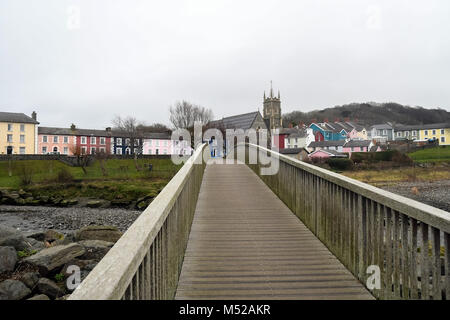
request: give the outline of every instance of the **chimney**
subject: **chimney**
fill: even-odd
[[[73,132],[76,128],[75,124],[72,123],[70,127],[70,128]]]
[[[106,130],[106,132],[111,132],[111,127],[107,127]]]
[[[37,113],[34,111],[33,111],[31,116],[33,120],[37,121]]]

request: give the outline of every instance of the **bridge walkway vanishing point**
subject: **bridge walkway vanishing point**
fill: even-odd
[[[176,293],[175,299],[373,299],[372,295],[365,288],[266,185],[248,166],[241,164],[210,164],[206,166]]]

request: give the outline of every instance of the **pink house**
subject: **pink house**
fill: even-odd
[[[358,152],[369,152],[370,150],[373,146],[373,142],[369,140],[351,140],[346,143],[343,147],[343,152],[347,153]]]
[[[346,158],[347,156],[341,153],[334,150],[329,150],[319,149],[309,154],[309,158],[314,159],[327,159],[333,157],[342,158]]]
[[[68,129],[62,128],[40,127],[38,129],[38,154],[58,153],[68,155],[73,155],[74,146],[76,145],[76,135]]]
[[[167,132],[168,133],[152,133],[146,134],[143,140],[143,154],[150,155],[169,155],[176,154],[191,155],[191,147],[187,141],[183,141],[171,140],[171,134]]]

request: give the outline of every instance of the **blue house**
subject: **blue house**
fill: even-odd
[[[317,137],[322,136],[324,141],[333,141],[346,140],[348,134],[345,128],[342,126],[336,123],[313,123],[309,126],[313,131],[315,137],[316,137],[316,141],[321,141]]]

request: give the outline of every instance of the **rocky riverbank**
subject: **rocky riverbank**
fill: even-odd
[[[412,199],[417,201],[422,202],[437,208],[450,212],[450,180],[442,180],[438,181],[434,181],[430,182],[426,181],[412,182],[401,182],[385,184],[376,184],[376,186],[386,190]]]
[[[0,205],[31,206],[69,207],[106,208],[121,208],[133,210],[144,210],[150,203],[153,199],[155,195],[153,194],[132,199],[122,198],[118,198],[110,200],[100,199],[95,199],[82,197],[74,198],[64,198],[56,196],[52,196],[38,195],[21,189],[16,191],[12,190],[0,190]]]
[[[0,300],[37,300],[66,299],[73,289],[67,280],[74,275],[73,269],[78,270],[81,281],[85,278],[121,236],[122,232],[115,227],[107,226],[85,226],[75,231],[64,234],[51,230],[36,232],[24,232],[0,224]]]

